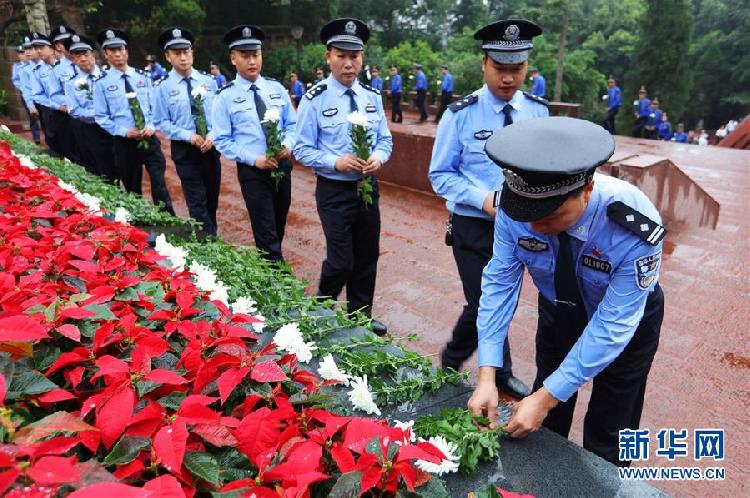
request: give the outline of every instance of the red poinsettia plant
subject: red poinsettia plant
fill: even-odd
[[[86,207],[44,170],[23,167],[5,142],[0,144],[0,495],[14,497],[72,496],[77,497],[190,497],[211,492],[225,492],[227,496],[283,497],[338,496],[394,496],[408,491],[416,496],[440,496],[442,487],[412,464],[416,459],[439,463],[445,456],[430,443],[409,443],[409,431],[389,426],[385,420],[343,417],[322,409],[315,395],[323,383],[314,374],[298,367],[296,357],[280,353],[273,344],[260,348],[251,325],[260,319],[246,314],[232,314],[223,303],[196,288],[188,271],[177,271],[162,263],[163,257],[149,248],[145,231],[86,212]]]

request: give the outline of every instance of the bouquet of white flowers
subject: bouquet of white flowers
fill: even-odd
[[[201,85],[192,90],[191,94],[195,103],[191,108],[191,112],[196,128],[196,133],[205,139],[207,132],[207,123],[204,104],[208,89],[205,85]]]
[[[93,100],[93,92],[91,86],[86,78],[82,77],[77,79],[74,84],[76,89],[80,91],[86,91],[86,96],[88,100]]]
[[[347,116],[347,120],[351,125],[350,136],[352,143],[352,150],[357,157],[366,161],[370,155],[370,138],[368,134],[368,125],[367,116],[358,111],[354,111]],[[372,176],[366,175],[358,185],[358,195],[362,200],[366,207],[373,203],[372,195],[374,191]]]
[[[145,127],[145,118],[138,99],[136,92],[129,92],[125,94],[134,120],[136,129],[141,130]],[[145,150],[149,148],[149,139],[141,139],[138,144],[138,147]]]
[[[270,158],[275,157],[283,151],[285,147],[283,143],[285,131],[279,127],[281,115],[277,107],[271,107],[265,111],[264,117],[261,124],[265,132],[267,148],[266,156]],[[271,171],[270,176],[274,181],[277,192],[280,183],[286,173],[281,170],[277,169]]]

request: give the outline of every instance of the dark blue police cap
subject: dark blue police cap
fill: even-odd
[[[72,53],[77,52],[89,51],[93,51],[96,45],[93,39],[87,37],[83,35],[75,34],[70,37],[64,40],[63,42],[67,50]]]
[[[127,46],[129,41],[129,37],[127,33],[121,30],[113,28],[108,28],[97,34],[97,40],[102,48],[114,48]]]
[[[191,48],[195,39],[193,35],[190,31],[180,27],[172,27],[164,30],[158,37],[158,44],[163,50],[172,49],[182,49]]]
[[[530,51],[533,47],[532,38],[542,34],[542,28],[530,21],[519,19],[497,21],[482,28],[475,33],[474,38],[482,41],[482,48],[493,61],[503,64],[518,64],[527,60]]]
[[[225,35],[223,40],[230,50],[234,49],[239,50],[256,50],[261,49],[265,34],[260,28],[254,25],[244,24],[233,27]]]
[[[54,43],[63,41],[73,35],[76,32],[69,26],[63,24],[57,26],[50,32],[49,36],[50,40]]]
[[[35,31],[30,33],[30,41],[32,47],[41,46],[43,45],[52,46],[50,39],[45,35],[41,33]]]
[[[23,53],[25,51],[24,46],[22,43],[20,46],[19,44],[16,48],[17,53]]]
[[[334,47],[342,50],[359,51],[364,50],[364,46],[369,39],[370,35],[369,27],[363,21],[353,18],[340,18],[330,22],[323,27],[320,32],[320,38],[322,43],[328,47]]]
[[[490,158],[503,169],[505,180],[500,198],[500,206],[511,219],[523,222],[536,221],[549,215],[559,208],[568,197],[589,183],[596,168],[607,161],[613,155],[615,144],[613,138],[604,128],[589,121],[565,117],[547,117],[517,122],[494,133],[485,146],[485,150]]]
[[[22,46],[24,49],[28,49],[32,47],[31,39],[30,35],[25,35],[24,38]]]

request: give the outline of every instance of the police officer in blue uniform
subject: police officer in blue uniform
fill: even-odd
[[[622,104],[622,93],[614,78],[610,77],[608,81],[608,92],[606,97],[607,103],[607,114],[602,124],[602,126],[606,129],[613,135],[615,134],[615,118]]]
[[[52,123],[52,115],[50,95],[50,85],[52,65],[55,61],[55,55],[49,38],[40,32],[30,32],[31,44],[36,53],[39,60],[36,66],[32,68],[30,81],[31,97],[40,121],[45,138],[46,145],[53,154],[58,156],[62,155]]]
[[[19,62],[14,64],[13,81],[21,96],[22,101],[29,120],[29,125],[34,142],[38,145],[41,141],[38,115],[32,115],[31,111],[34,107],[31,99],[30,72],[36,65],[36,54],[31,45],[31,40],[29,36],[25,36],[22,45],[19,46],[22,52],[19,52]]]
[[[399,123],[403,121],[403,114],[401,109],[401,105],[403,88],[403,82],[402,77],[398,72],[397,66],[392,65],[390,69],[390,81],[389,94],[391,98],[391,103],[392,113],[391,120],[395,123]]]
[[[158,63],[154,55],[148,54],[145,59],[147,65],[145,69],[149,76],[154,83],[162,79],[167,73],[165,69]]]
[[[172,70],[156,83],[153,90],[154,110],[154,125],[171,143],[171,155],[179,177],[190,216],[201,223],[203,231],[210,235],[217,235],[217,222],[216,218],[221,180],[221,169],[219,155],[213,145],[211,122],[212,105],[217,88],[215,79],[193,67],[193,48],[194,36],[189,30],[179,27],[173,27],[163,31],[158,38],[158,44],[164,51],[166,59],[172,66]],[[198,126],[205,122],[206,130],[199,134]]]
[[[294,147],[295,157],[304,165],[312,167],[317,177],[316,204],[326,239],[326,258],[323,262],[318,292],[320,296],[336,299],[346,286],[349,313],[359,309],[371,317],[376,278],[380,231],[379,190],[377,179],[373,175],[389,160],[392,149],[392,139],[383,110],[380,92],[362,84],[357,78],[363,63],[364,47],[370,35],[369,27],[359,19],[343,18],[329,22],[321,29],[320,38],[327,49],[326,58],[331,71],[330,76],[309,91],[298,110],[297,137]],[[354,110],[366,116],[371,146],[371,156],[364,161],[353,154],[348,117]],[[369,204],[358,191],[364,176],[370,177],[373,189]],[[381,335],[387,332],[386,325],[373,319],[371,323],[374,332]]]
[[[72,78],[76,73],[76,68],[70,57],[69,53],[65,47],[65,40],[69,39],[76,32],[67,25],[58,25],[49,34],[55,50],[57,59],[52,68],[52,76],[49,80],[50,96],[51,119],[61,152],[65,157],[74,162],[81,163],[78,144],[73,131],[72,119],[69,118],[64,88],[65,82]]]
[[[141,195],[142,168],[144,164],[150,177],[152,199],[155,205],[161,203],[169,213],[174,214],[171,200],[165,181],[166,164],[159,140],[155,134],[153,119],[151,92],[151,80],[146,72],[129,66],[127,45],[129,38],[126,32],[109,27],[98,34],[97,39],[104,52],[111,67],[100,75],[94,82],[94,107],[96,123],[113,136],[116,171],[126,190]],[[143,128],[139,129],[135,119],[139,107],[144,119]]]
[[[372,76],[371,82],[370,86],[374,89],[380,91],[382,94],[383,86],[383,80],[381,76],[377,67],[373,67],[371,72]]]
[[[542,76],[537,68],[533,68],[529,71],[531,72],[532,86],[530,93],[535,96],[542,98],[546,98],[546,79]]]
[[[639,91],[639,99],[633,102],[634,126],[632,132],[632,137],[641,138],[643,137],[644,128],[649,117],[651,100],[647,96],[647,89],[642,85]]]
[[[493,132],[514,122],[549,116],[546,101],[519,90],[524,82],[533,38],[543,32],[535,23],[523,20],[507,20],[494,23],[484,27],[475,34],[476,39],[482,40],[484,86],[466,97],[453,103],[439,124],[429,171],[429,178],[436,193],[446,199],[450,217],[446,242],[451,245],[465,295],[466,303],[453,331],[451,339],[442,352],[442,366],[458,370],[477,348],[477,335],[476,322],[480,296],[482,271],[492,256],[495,209],[495,192],[501,189],[503,181],[502,173],[485,154],[484,145]],[[497,387],[512,396],[523,397],[529,393],[529,388],[513,376],[509,346],[506,340],[504,347],[504,363],[497,373]]]
[[[643,132],[644,138],[655,140],[658,139],[658,127],[662,120],[662,112],[659,107],[660,103],[658,98],[656,97],[649,103],[649,109]]]
[[[293,72],[290,75],[290,85],[291,97],[295,105],[295,109],[298,106],[306,91],[305,86],[299,79],[297,73]]]
[[[440,119],[451,102],[453,89],[453,78],[446,65],[442,65],[441,68],[442,75],[441,86],[441,95],[439,111],[435,119],[436,124]]]
[[[426,76],[422,69],[421,64],[415,62],[412,66],[415,81],[414,84],[414,89],[416,93],[416,104],[420,114],[419,123],[425,122],[428,118],[428,116],[425,105],[426,95],[428,88],[428,84]]]
[[[495,224],[494,254],[483,274],[478,324],[479,336],[479,382],[468,406],[474,414],[484,413],[496,420],[498,399],[494,384],[494,370],[503,366],[502,348],[519,296],[525,267],[539,292],[539,317],[536,339],[537,374],[533,393],[516,404],[505,431],[512,437],[523,437],[543,425],[567,438],[570,428],[578,389],[593,379],[593,387],[584,424],[583,444],[586,449],[619,466],[618,437],[619,430],[639,428],[647,377],[657,349],[664,310],[663,294],[658,283],[664,232],[658,211],[639,189],[624,181],[595,173],[595,169],[612,157],[615,143],[608,131],[590,122],[562,116],[520,122],[496,132],[486,145],[487,153],[503,171],[505,179]]]
[[[112,183],[116,182],[117,177],[114,164],[113,143],[112,137],[95,122],[93,96],[94,81],[102,74],[102,70],[97,66],[95,54],[96,45],[93,39],[78,34],[74,34],[64,41],[66,49],[76,65],[76,74],[67,80],[64,84],[67,111],[70,118],[70,125],[75,136],[81,163],[88,171],[101,176]]]
[[[220,91],[213,103],[213,134],[216,147],[222,155],[237,162],[237,174],[250,219],[256,245],[270,260],[283,261],[282,244],[291,197],[291,148],[294,142],[296,115],[286,88],[276,80],[262,76],[262,42],[266,34],[255,25],[243,24],[233,28],[224,35],[224,43],[229,47],[231,60],[237,71],[237,77]],[[262,125],[268,111],[276,111],[279,117],[277,129],[283,130],[283,150],[274,157],[267,157],[267,126]]]

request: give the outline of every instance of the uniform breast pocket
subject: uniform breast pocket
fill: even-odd
[[[532,251],[516,245],[514,253],[517,259],[521,261],[527,269],[537,286],[541,288],[549,288],[550,284],[554,289],[554,260],[551,248],[548,247],[544,250],[536,251]]]
[[[236,104],[230,108],[230,114],[232,123],[235,127],[245,125],[250,125],[254,122],[253,114],[255,111],[254,107],[246,104]]]
[[[472,140],[464,145],[462,156],[465,163],[478,163],[483,162],[487,160],[487,156],[484,147],[486,142],[482,141]]]
[[[321,135],[325,143],[341,145],[349,143],[349,132],[347,123],[345,117],[341,117],[339,115],[328,117],[323,117],[320,122]]]

